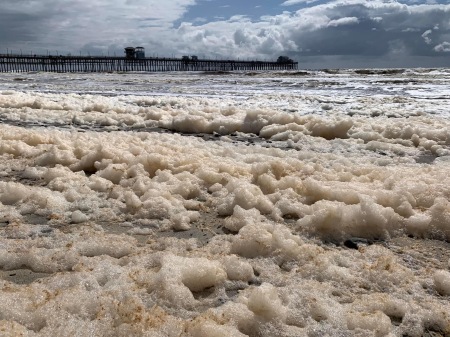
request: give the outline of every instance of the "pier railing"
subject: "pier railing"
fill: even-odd
[[[277,70],[292,70],[297,69],[299,63],[293,62],[251,61],[229,60],[211,60],[205,59],[187,60],[176,58],[156,58],[128,59],[124,57],[82,56],[37,56],[33,55],[29,56],[22,55],[0,54],[0,72],[60,72],[64,73],[69,72],[156,72],[179,71],[202,71],[206,72],[229,71],[254,71]]]

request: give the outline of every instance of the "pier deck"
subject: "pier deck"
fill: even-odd
[[[277,70],[293,70],[298,68],[298,62],[290,62],[246,61],[232,60],[209,60],[205,59],[191,60],[185,60],[177,58],[158,58],[128,59],[124,57],[100,57],[78,56],[34,56],[12,55],[0,55],[0,72],[59,72],[63,73],[70,72],[156,72],[179,71],[254,71]]]

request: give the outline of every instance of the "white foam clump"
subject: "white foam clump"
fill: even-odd
[[[273,285],[269,284],[263,284],[255,290],[253,290],[248,299],[248,308],[255,313],[255,315],[262,317],[265,320],[285,320],[286,314],[286,309],[283,305],[278,295],[277,289]]]
[[[227,256],[223,258],[222,262],[227,274],[228,279],[231,280],[250,281],[254,277],[254,273],[253,268],[250,263],[242,259],[241,259],[234,255],[230,255],[232,256]]]
[[[435,272],[434,277],[433,276],[434,280],[435,287],[438,292],[439,293],[444,296],[450,296],[450,272],[449,272],[445,270],[439,270]]]
[[[237,236],[233,239],[231,247],[231,252],[247,258],[253,258],[269,256],[277,256],[283,261],[309,259],[322,253],[322,249],[318,247],[309,244],[305,244],[299,236],[293,235],[287,227],[266,222],[256,222],[243,226],[240,230]]]
[[[0,182],[0,202],[7,205],[10,204],[14,204],[22,200],[32,193],[30,193],[31,189],[24,186],[20,184],[9,182],[8,183],[4,182]]]
[[[175,214],[172,218],[173,228],[176,230],[187,230],[191,228],[191,223],[200,219],[200,213],[196,211],[186,211],[181,213]]]
[[[249,209],[255,208],[263,213],[270,213],[273,209],[273,205],[271,201],[264,195],[259,187],[255,185],[236,180],[232,180],[234,181],[229,182],[226,187],[230,195],[225,199],[225,202],[220,205],[219,209],[220,215],[228,215],[232,214],[235,206],[240,206],[240,207],[248,210]]]
[[[195,305],[196,301],[192,292],[198,292],[210,287],[218,285],[226,279],[227,275],[219,262],[209,260],[205,258],[186,258],[173,255],[165,255],[161,257],[161,268],[151,281],[150,290],[154,291],[160,296],[173,305],[179,307],[191,307]]]
[[[127,236],[110,235],[106,234],[102,231],[96,231],[88,229],[73,230],[70,236],[65,236],[60,230],[48,230],[45,227],[34,230],[30,230],[30,226],[14,223],[7,227],[5,235],[18,238],[17,241],[10,240],[6,242],[5,249],[0,250],[0,266],[5,270],[11,270],[21,268],[27,268],[35,272],[52,273],[59,271],[71,270],[82,256],[89,256],[91,257],[103,255],[118,258],[131,254],[135,249],[135,240]],[[42,233],[50,233],[47,236]]]
[[[268,123],[260,130],[260,134],[262,137],[269,138],[273,140],[302,139],[301,135],[308,135],[316,137],[321,137],[326,139],[343,138],[348,138],[348,132],[353,125],[353,122],[349,119],[342,118],[324,119],[314,116],[300,116],[292,115],[274,114],[268,118]]]
[[[375,336],[387,336],[391,329],[391,322],[389,317],[380,311],[377,311],[372,313],[349,313],[347,320],[347,325],[350,330],[360,329],[365,330],[373,331]]]
[[[401,223],[401,217],[390,208],[386,208],[374,202],[371,198],[360,196],[360,203],[353,205],[346,205],[338,202],[328,201],[319,201],[312,206],[312,213],[297,221],[297,225],[299,229],[315,232],[324,237],[336,239],[342,239],[349,235],[353,236],[369,238],[388,238],[390,234],[400,229]]]
[[[88,221],[88,216],[84,214],[84,213],[79,210],[77,210],[72,213],[71,218],[72,222],[77,224],[78,223],[82,223]]]
[[[247,210],[238,205],[234,205],[233,214],[226,218],[224,225],[226,228],[232,231],[237,232],[243,227],[250,224],[254,222],[260,222],[262,219],[261,214],[259,210],[254,208]]]
[[[433,229],[444,236],[446,240],[450,240],[450,203],[446,198],[440,197],[435,199],[434,205],[431,207],[429,212],[431,217],[430,226]]]
[[[61,193],[58,192],[54,193],[45,188],[24,186],[24,185],[12,182],[0,182],[0,202],[6,205],[15,205],[19,204],[23,210],[23,212],[30,212],[34,211],[38,213],[50,209],[61,212],[68,208],[69,204]]]

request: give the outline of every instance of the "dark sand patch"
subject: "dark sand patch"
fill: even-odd
[[[13,270],[0,270],[0,279],[14,283],[24,285],[29,284],[39,279],[45,278],[51,276],[52,274],[45,273],[35,272],[29,269],[15,269]]]
[[[403,236],[390,239],[386,246],[401,259],[410,270],[420,270],[424,271],[431,268],[447,270],[449,268],[450,258],[450,242],[427,239],[420,239]]]

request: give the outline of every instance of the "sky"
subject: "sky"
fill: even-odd
[[[317,0],[100,0],[0,0],[0,53],[68,55],[111,55],[122,56],[125,46],[145,46],[147,56],[178,57],[185,55],[196,55],[200,58],[225,59],[276,60],[279,55],[286,55],[299,62],[299,68],[309,69],[318,68],[407,67],[450,67],[450,1],[340,0],[329,1]]]

